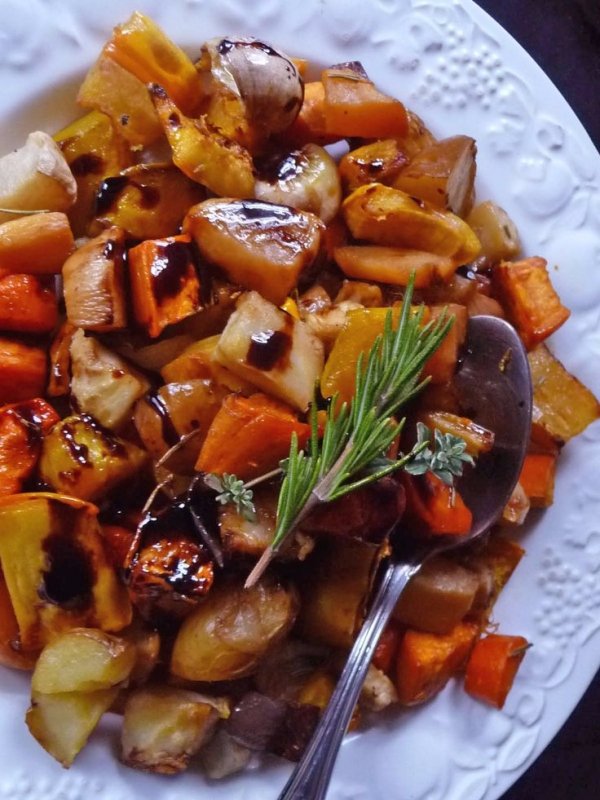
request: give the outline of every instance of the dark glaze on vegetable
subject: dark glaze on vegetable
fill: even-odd
[[[96,196],[96,215],[104,215],[114,209],[124,191],[130,186],[136,188],[140,194],[140,206],[148,210],[154,208],[160,201],[160,192],[154,187],[132,179],[130,176],[122,175],[107,178],[102,182]]]
[[[277,181],[285,181],[302,173],[308,164],[308,160],[305,154],[300,150],[294,150],[283,155],[271,155],[261,159],[257,159],[255,163],[259,178],[273,184]]]
[[[188,245],[184,242],[169,242],[171,243],[157,245],[157,254],[152,263],[151,271],[154,296],[159,304],[166,299],[177,295],[187,275],[191,265],[191,254]]]
[[[104,160],[98,155],[91,153],[83,153],[75,158],[69,165],[70,169],[74,176],[81,177],[92,174],[98,174],[102,172],[104,167]]]
[[[51,532],[45,539],[42,546],[47,560],[47,565],[43,577],[43,584],[38,591],[41,599],[59,605],[64,608],[79,609],[89,606],[96,577],[92,556],[73,535],[73,517],[79,514],[79,510],[60,503],[52,502],[50,506],[51,518]]]
[[[172,422],[166,405],[163,399],[158,394],[147,394],[144,399],[147,404],[155,411],[161,421],[162,431],[162,436],[165,443],[169,446],[176,445],[180,438]]]
[[[285,362],[289,356],[292,342],[291,335],[286,330],[281,331],[265,330],[252,336],[246,357],[247,364],[264,371],[269,371],[273,369],[277,366],[283,367]]]

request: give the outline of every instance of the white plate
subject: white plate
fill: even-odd
[[[381,87],[405,100],[439,136],[465,132],[477,138],[479,149],[478,198],[492,197],[507,209],[519,225],[526,253],[547,256],[558,291],[574,313],[553,344],[570,369],[600,395],[600,157],[568,105],[537,65],[497,24],[469,0],[252,0],[101,0],[0,0],[0,113],[3,153],[36,126],[52,131],[76,114],[72,101],[76,86],[113,26],[138,7],[154,16],[175,40],[193,49],[205,39],[218,34],[255,34],[295,54],[328,64],[358,58]],[[388,714],[369,730],[346,741],[328,798],[337,800],[495,800],[523,773],[567,718],[600,664],[600,487],[600,428],[597,424],[566,448],[560,462],[555,506],[535,520],[522,537],[528,552],[496,608],[502,632],[522,634],[534,642],[503,712],[490,710],[468,697],[456,683],[433,702],[415,711]],[[281,762],[208,787],[196,771],[174,779],[155,778],[121,767],[117,761],[116,720],[107,720],[69,772],[65,772],[30,739],[23,722],[28,689],[25,677],[3,669],[0,679],[0,798],[11,800],[186,800],[198,797],[233,800],[275,799],[288,771]]]

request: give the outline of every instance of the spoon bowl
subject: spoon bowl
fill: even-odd
[[[377,642],[402,592],[410,580],[431,556],[463,546],[484,533],[498,520],[518,480],[530,435],[532,403],[532,388],[526,351],[514,328],[503,320],[488,315],[469,319],[465,352],[455,379],[463,413],[478,424],[493,431],[495,438],[492,450],[479,458],[476,467],[464,475],[458,489],[474,516],[470,534],[460,537],[448,536],[422,539],[400,530],[401,548],[397,548],[385,568],[368,613],[328,705],[302,757],[278,800],[324,800],[338,752],[358,697]]]

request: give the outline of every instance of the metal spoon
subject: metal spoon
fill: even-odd
[[[468,537],[436,537],[435,541],[412,538],[402,532],[403,552],[395,552],[385,570],[369,611],[325,712],[305,752],[278,800],[321,800],[325,798],[337,755],[356,703],[377,642],[404,588],[429,557],[463,545],[486,532],[499,517],[510,496],[519,476],[530,433],[532,394],[530,373],[525,350],[514,329],[500,318],[481,316],[469,320],[466,353],[456,377],[464,414],[495,433],[494,447],[491,452],[479,458],[476,466],[459,485],[460,492],[473,514],[473,525]]]

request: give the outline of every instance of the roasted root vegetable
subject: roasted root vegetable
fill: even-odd
[[[0,408],[0,496],[13,494],[22,490],[24,482],[31,476],[35,468],[40,454],[43,436],[61,419],[56,411],[42,398],[35,398],[29,401],[7,405]]]
[[[323,146],[337,141],[340,137],[336,134],[329,133],[326,128],[325,107],[325,90],[322,81],[313,81],[304,84],[304,99],[298,115],[290,126],[282,135],[283,141],[287,144],[300,147],[304,145],[313,143]]]
[[[84,414],[66,417],[56,424],[44,438],[38,470],[43,481],[58,492],[85,500],[95,500],[107,495],[118,484],[134,478],[145,466],[147,459],[146,453],[137,446],[118,437],[100,425],[90,416]]]
[[[497,263],[501,261],[514,259],[519,254],[520,248],[519,234],[514,223],[503,209],[493,202],[488,200],[476,206],[467,217],[467,221],[476,234],[481,244],[481,255],[493,263]]]
[[[443,411],[424,411],[419,414],[419,421],[423,422],[428,428],[438,430],[444,434],[450,434],[466,441],[466,452],[476,457],[491,450],[493,446],[495,437],[493,432],[475,423],[470,419]]]
[[[166,239],[146,240],[129,251],[128,259],[130,282],[133,299],[134,314],[138,324],[146,330],[151,338],[157,337],[168,325],[176,323],[198,310],[200,303],[200,283],[192,259],[189,236],[177,236]]]
[[[529,498],[520,482],[517,482],[503,510],[501,519],[504,524],[512,526],[518,526],[523,525],[529,512],[531,505]]]
[[[493,284],[503,306],[506,310],[510,320],[515,326],[526,347],[530,349],[543,341],[554,332],[568,319],[570,312],[561,302],[550,280],[545,259],[535,257],[516,262],[502,262],[495,267],[493,274]]]
[[[475,642],[479,629],[475,623],[461,622],[447,634],[426,633],[410,629],[406,631],[400,642],[396,664],[396,686],[400,703],[404,705],[414,705],[427,701],[440,691],[452,676],[462,669]]]
[[[35,654],[29,654],[21,651],[19,644],[19,628],[4,576],[0,570],[0,665],[21,670],[32,670],[35,664]]]
[[[403,169],[393,183],[394,187],[402,190],[411,196],[428,202],[435,207],[449,210],[460,217],[465,218],[473,205],[476,165],[475,159],[476,151],[475,140],[467,136],[455,136],[434,143],[417,153]]]
[[[221,335],[214,335],[189,344],[177,357],[164,364],[160,369],[161,375],[166,382],[183,382],[198,379],[209,380],[234,392],[245,394],[252,394],[255,390],[251,383],[244,380],[217,362],[214,356]]]
[[[149,382],[142,374],[129,365],[127,361],[107,348],[94,338],[84,335],[83,331],[79,330],[73,334],[70,343],[70,355],[72,374],[71,391],[81,411],[91,415],[102,425],[109,429],[118,429],[128,418],[136,401],[149,390]]]
[[[318,253],[324,224],[313,214],[273,203],[254,200],[210,199],[190,209],[184,224],[184,231],[193,237],[203,258],[223,271],[231,282],[262,293],[263,297],[277,304],[281,304],[295,287],[302,272],[310,268]]]
[[[451,381],[456,371],[460,349],[466,338],[467,326],[467,312],[466,307],[458,304],[449,303],[444,306],[430,306],[430,319],[436,319],[443,316],[452,320],[452,324],[440,345],[424,365],[423,374],[430,377],[432,384],[446,384]]]
[[[9,220],[0,225],[0,271],[4,273],[25,273],[39,275],[60,273],[64,262],[74,249],[74,239],[67,216],[61,212],[46,212],[48,213],[34,214]]]
[[[556,454],[536,453],[528,453],[525,458],[519,479],[521,485],[529,500],[532,507],[547,507],[553,503],[556,466],[557,459]]]
[[[127,321],[127,315],[125,302],[124,273],[125,251],[123,230],[115,227],[111,227],[79,248],[68,258],[63,267],[63,289],[68,321],[77,327],[98,331],[113,331],[125,328]]]
[[[472,520],[472,514],[462,499],[458,491],[452,487],[447,486],[442,480],[429,471],[422,476],[416,477],[404,474],[402,478],[406,493],[406,504],[405,521],[413,529],[427,535],[449,534],[458,536],[468,534],[471,528]]]
[[[172,151],[173,163],[188,177],[218,195],[226,197],[252,197],[254,190],[254,173],[252,161],[249,152],[234,141],[226,138],[207,123],[204,117],[193,119],[186,116],[177,106],[160,85],[153,83],[150,87],[150,94]]]
[[[304,446],[310,435],[310,425],[301,422],[289,407],[262,394],[254,394],[248,397],[232,394],[225,398],[209,429],[196,465],[196,470],[221,475],[227,473],[246,479],[252,478],[275,469],[289,451],[292,434],[297,435],[300,448]]]
[[[519,667],[529,646],[528,640],[521,636],[511,636],[496,634],[491,634],[477,641],[472,651],[467,664],[465,678],[465,690],[474,697],[487,703],[497,708],[503,707],[514,680]]]
[[[24,493],[0,499],[0,523],[4,532],[0,539],[0,561],[18,624],[20,645],[24,651],[36,651],[58,634],[73,627],[89,626],[115,632],[127,626],[131,619],[131,608],[125,588],[121,586],[105,554],[97,520],[97,509],[88,503],[69,497],[48,493]]]
[[[236,310],[229,319],[215,350],[215,360],[260,389],[305,412],[313,395],[315,384],[322,370],[324,359],[322,343],[302,321],[296,320],[253,291],[243,295],[238,302]]]
[[[171,673],[181,678],[197,681],[217,681],[228,680],[252,674],[256,669],[261,657],[281,640],[290,629],[296,618],[298,603],[296,591],[273,582],[263,581],[246,590],[239,580],[214,587],[205,600],[183,623],[176,638],[171,659]]]
[[[32,399],[43,395],[47,377],[47,357],[45,351],[40,347],[28,345],[11,339],[0,338],[0,404]]]
[[[191,691],[168,687],[149,687],[136,690],[130,694],[125,706],[121,739],[121,759],[125,764],[151,772],[168,775],[175,774],[187,768],[190,760],[210,737],[218,718],[218,713],[213,705],[209,704],[204,697]]]
[[[359,187],[376,181],[382,184],[391,185],[408,162],[408,158],[403,149],[399,139],[381,139],[362,146],[345,154],[339,162],[339,171],[344,193],[349,194]]]
[[[44,132],[37,131],[29,134],[23,147],[0,158],[0,207],[25,211],[32,210],[39,210],[61,212],[71,207],[76,200],[77,192],[76,182],[62,153],[52,138]],[[14,214],[0,211],[0,223],[14,218]]]
[[[0,278],[0,330],[30,333],[50,333],[56,325],[58,320],[57,299],[54,288],[43,284],[40,279],[33,275],[23,274],[13,274]]]
[[[419,289],[427,287],[440,277],[449,277],[455,270],[454,261],[449,257],[410,249],[377,245],[348,245],[334,248],[334,257],[337,264],[348,277],[361,280],[378,282],[395,285],[406,286],[413,275],[415,288]]]
[[[591,391],[565,369],[561,362],[552,355],[545,345],[541,343],[529,353],[528,357],[533,387],[533,409],[532,422],[548,433],[556,442],[563,443],[582,432],[587,426],[600,417],[600,404]]]
[[[420,250],[452,258],[457,266],[473,260],[479,253],[480,245],[475,233],[462,219],[448,211],[442,211],[397,189],[376,183],[358,187],[344,202],[342,208],[345,220],[353,236],[371,243]]]
[[[470,570],[476,573],[479,579],[479,588],[469,615],[485,624],[495,601],[515,570],[524,554],[523,548],[517,543],[503,536],[492,535],[485,542],[476,544],[475,548],[467,551],[462,562]]]

